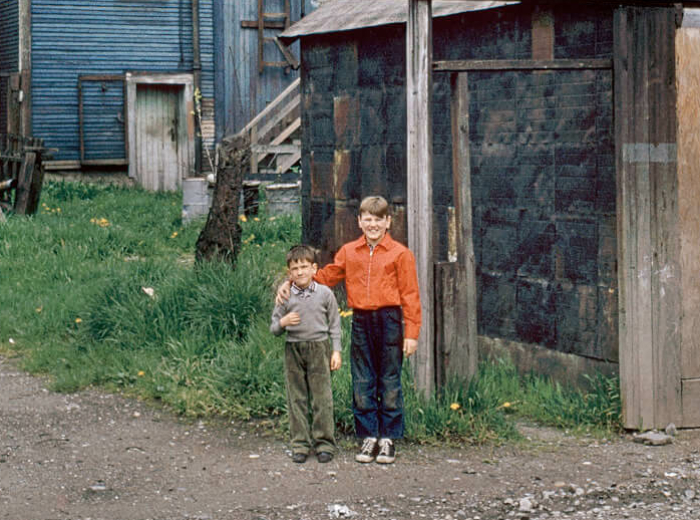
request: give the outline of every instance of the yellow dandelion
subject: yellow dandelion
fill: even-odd
[[[502,405],[503,408],[507,408],[511,407],[511,403],[509,402],[504,402]]]
[[[461,407],[461,405],[459,403],[455,402],[451,404],[450,407],[451,410],[456,411],[460,409]]]
[[[41,313],[43,310],[43,306],[41,306],[35,309],[35,310],[37,313]]]
[[[143,370],[139,370],[141,371],[138,371],[137,376],[139,377],[143,377],[145,376],[145,372]]]
[[[245,215],[243,214],[239,216],[239,220],[242,222],[247,222],[247,219]]]
[[[76,324],[78,324],[82,323],[82,319],[80,318],[76,318],[75,321]]]
[[[253,220],[257,222],[260,220],[258,217],[254,217],[254,219]]]
[[[175,233],[174,231],[170,237],[172,240],[172,238],[176,238],[178,236],[178,232],[176,230]]]

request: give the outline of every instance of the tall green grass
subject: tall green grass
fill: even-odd
[[[182,415],[269,419],[278,426],[286,424],[283,358],[284,338],[272,336],[268,329],[274,288],[283,273],[286,250],[300,238],[300,217],[269,218],[264,214],[242,221],[243,245],[235,270],[225,263],[194,264],[194,244],[204,221],[181,224],[181,193],[150,193],[139,189],[69,182],[50,182],[44,186],[42,210],[32,218],[10,216],[6,224],[0,224],[0,350],[18,352],[27,370],[49,374],[54,390],[73,391],[93,384],[161,401]],[[426,397],[415,389],[408,367],[403,371],[407,438],[419,442],[495,442],[517,435],[514,419],[525,417],[562,428],[615,430],[619,428],[619,395],[616,379],[591,378],[591,392],[565,389],[543,378],[519,376],[510,362],[482,363],[478,376],[467,385],[453,380],[437,396]],[[350,317],[343,318],[344,364],[332,378],[338,432],[349,435],[353,432],[352,397],[348,350]]]

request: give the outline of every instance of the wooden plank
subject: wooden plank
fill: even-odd
[[[32,6],[30,0],[20,0],[18,3],[19,13],[18,28],[19,26],[20,83],[20,87],[23,93],[23,100],[17,107],[20,113],[18,133],[22,135],[32,135],[32,84],[31,80],[32,72],[32,36],[31,32],[32,24]]]
[[[678,155],[680,239],[681,243],[680,261],[681,277],[683,284],[681,333],[682,378],[700,378],[700,344],[697,340],[700,336],[700,319],[687,318],[700,316],[700,280],[695,274],[697,270],[697,260],[700,256],[700,207],[697,203],[700,198],[700,163],[697,159],[700,155],[700,120],[697,116],[700,111],[700,62],[697,58],[700,54],[700,29],[679,29],[676,39],[677,58],[678,68],[676,72],[678,91]],[[683,407],[683,425],[693,427],[700,426],[694,418],[696,413],[700,414],[700,400],[694,400],[690,394],[686,394],[685,380],[682,393]]]
[[[700,406],[697,405],[700,403],[700,379],[688,379],[682,381],[683,409],[683,426],[689,428],[695,428],[700,427]]]
[[[17,179],[17,186],[15,192],[15,212],[22,215],[26,214],[30,214],[29,211],[31,194],[36,156],[32,151],[26,154]]]
[[[408,9],[406,56],[407,64],[407,180],[407,212],[409,245],[416,258],[422,305],[422,324],[417,353],[411,363],[417,387],[427,395],[433,394],[435,386],[434,324],[433,213],[433,191],[432,187],[433,167],[432,132],[432,0],[409,0]]]
[[[300,148],[298,145],[290,144],[280,144],[276,145],[270,144],[258,144],[254,145],[251,145],[251,151],[261,154],[293,154],[299,152]]]
[[[535,60],[554,60],[554,16],[551,10],[536,7],[532,15],[532,58]]]
[[[258,140],[265,140],[265,138],[280,122],[299,108],[301,97],[299,93],[294,97],[266,122],[263,126],[258,129]]]
[[[678,324],[681,320],[679,302],[677,201],[674,70],[675,60],[675,9],[621,7],[615,10],[614,31],[616,152],[618,169],[618,264],[620,311],[620,373],[625,427],[643,429],[664,427],[670,422],[682,424]],[[657,44],[647,45],[652,37]]]
[[[568,70],[611,69],[613,65],[612,60],[606,59],[585,59],[581,60],[569,59],[544,60],[532,59],[530,60],[526,59],[517,60],[451,60],[435,61],[433,64],[433,70],[443,72],[465,72],[488,71],[543,70]]]
[[[654,427],[663,428],[670,423],[682,424],[680,327],[681,317],[681,290],[678,203],[676,78],[675,69],[676,57],[675,46],[676,24],[676,8],[646,9],[650,17],[650,30],[646,46],[650,55],[649,108],[650,119],[649,140],[656,153],[650,156],[650,178],[652,182],[651,214],[653,247],[656,254],[653,261],[652,296],[654,358],[652,362],[658,389],[654,403]],[[647,45],[652,37],[655,45]]]
[[[285,21],[277,21],[265,20],[264,24],[264,28],[267,29],[281,30],[285,29]],[[257,20],[248,20],[244,21],[241,21],[241,27],[245,28],[249,28],[258,29],[259,25]]]
[[[440,262],[435,265],[435,355],[436,359],[435,366],[435,379],[437,388],[443,388],[450,377],[448,373],[453,367],[452,356],[460,350],[457,346],[460,334],[460,324],[456,318],[458,275],[458,264],[454,262]]]
[[[285,58],[288,64],[292,69],[297,70],[301,64],[299,62],[287,46],[282,43],[279,38],[275,37],[274,42],[277,46]]]
[[[258,36],[257,40],[258,48],[258,70],[259,74],[262,74],[264,67],[264,29],[265,24],[263,4],[264,4],[264,0],[258,0]]]
[[[453,188],[457,231],[456,235],[458,264],[456,297],[454,302],[456,315],[455,320],[459,327],[459,332],[452,345],[454,351],[450,353],[449,365],[446,369],[446,376],[469,379],[476,374],[478,366],[477,301],[476,268],[473,241],[469,123],[469,94],[467,73],[456,73],[451,76],[451,115],[453,174]]]
[[[301,151],[299,151],[286,158],[279,161],[276,169],[276,173],[284,173],[288,171],[291,167],[301,159]]]
[[[613,23],[614,45],[614,85],[616,162],[617,182],[617,234],[618,256],[619,317],[619,359],[623,422],[626,428],[636,428],[641,420],[639,388],[636,384],[638,359],[633,337],[635,313],[631,296],[634,292],[632,288],[634,268],[630,257],[632,248],[628,246],[630,230],[631,210],[629,187],[627,182],[631,167],[623,159],[623,146],[632,140],[631,132],[634,126],[633,113],[633,96],[630,63],[631,54],[630,45],[634,29],[627,26],[631,24],[629,11],[624,8],[619,8],[614,11]]]
[[[296,78],[289,86],[250,121],[240,132],[247,132],[257,125],[262,119],[266,117],[280,105],[285,98],[299,88],[300,84],[300,78]]]

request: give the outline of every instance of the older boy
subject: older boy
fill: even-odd
[[[292,460],[297,463],[305,462],[313,445],[319,462],[326,463],[332,461],[335,451],[333,403],[330,376],[330,371],[338,370],[341,365],[341,334],[338,307],[335,297],[329,288],[314,281],[313,277],[317,270],[316,251],[309,246],[299,245],[290,249],[286,258],[291,286],[291,294],[289,299],[275,306],[272,316],[270,330],[277,336],[287,331],[285,351],[285,371],[290,433],[292,449]],[[312,415],[312,426],[310,429],[308,418],[310,406]]]
[[[371,196],[361,200],[357,222],[364,236],[342,246],[335,256],[333,262],[317,272],[313,279],[331,287],[345,279],[348,303],[353,310],[351,346],[351,369],[353,384],[353,410],[355,421],[356,435],[363,440],[361,447],[355,458],[357,462],[366,463],[374,461],[387,464],[395,461],[394,440],[401,438],[404,430],[401,373],[403,356],[410,356],[416,351],[421,322],[421,305],[414,256],[408,248],[392,239],[388,232],[391,224],[388,203],[383,197]],[[288,297],[288,286],[286,282],[278,291],[278,302]]]

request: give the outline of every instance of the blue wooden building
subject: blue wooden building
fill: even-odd
[[[57,0],[0,0],[0,131],[44,138],[45,146],[56,150],[46,167],[63,170],[113,167],[127,171],[139,184],[152,189],[177,189],[182,179],[211,169],[215,142],[225,135],[239,130],[299,76],[292,66],[295,53],[276,43],[275,35],[314,8],[318,0],[79,0],[68,2]]]

